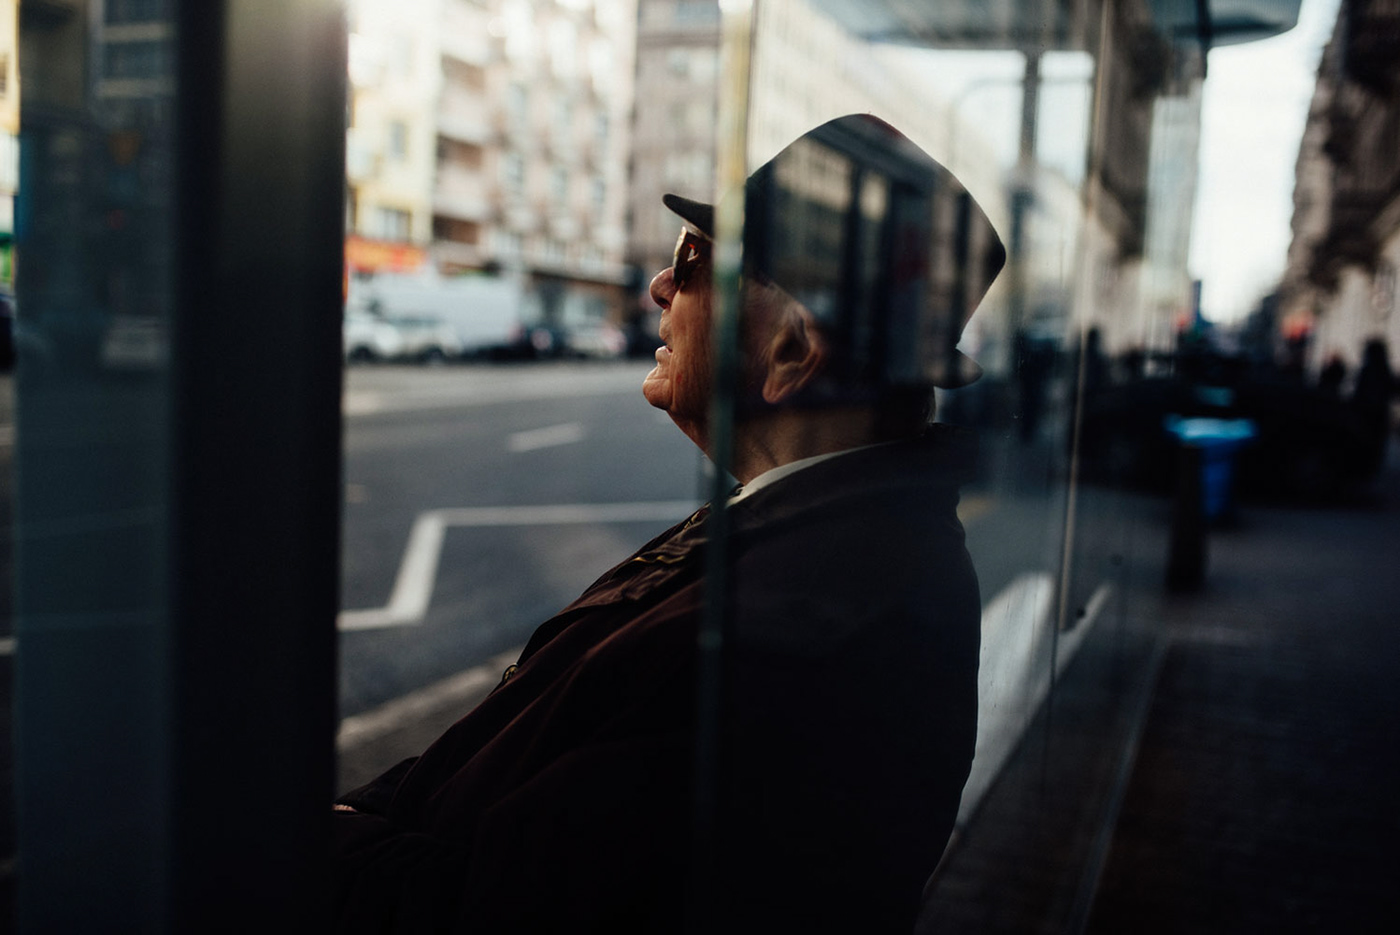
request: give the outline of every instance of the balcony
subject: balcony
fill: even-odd
[[[471,221],[482,221],[488,218],[491,211],[490,198],[481,175],[477,172],[466,170],[447,164],[439,164],[433,200],[433,207],[436,214],[455,219]]]
[[[437,120],[437,131],[440,136],[456,141],[478,145],[485,145],[494,139],[495,133],[491,124],[486,118],[484,109],[477,113],[459,110],[452,112],[440,111]]]
[[[464,28],[458,21],[465,18],[445,15],[440,36],[440,47],[442,56],[469,64],[484,67],[492,60],[490,36],[480,24],[473,24]]]

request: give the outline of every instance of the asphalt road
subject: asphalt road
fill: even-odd
[[[640,397],[640,383],[649,363],[573,363],[499,367],[351,367],[347,372],[345,403],[345,502],[342,548],[342,608],[351,612],[382,608],[390,602],[415,522],[424,512],[505,507],[516,511],[488,517],[489,525],[448,524],[442,535],[435,574],[427,576],[426,609],[420,621],[342,632],[340,662],[342,715],[354,715],[470,667],[523,642],[539,623],[570,601],[599,574],[697,504],[704,485],[702,460],[693,445]],[[517,508],[635,504],[662,504],[640,512],[648,518],[619,522],[606,517],[559,522]]]

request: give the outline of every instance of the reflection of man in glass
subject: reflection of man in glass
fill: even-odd
[[[729,500],[732,606],[724,657],[717,766],[695,782],[696,650],[708,526],[705,509],[651,541],[538,630],[499,688],[425,752],[342,799],[337,816],[339,919],[346,930],[675,932],[699,904],[723,931],[909,932],[918,911],[920,893],[949,836],[975,744],[980,601],[955,508],[968,457],[951,428],[927,424],[931,388],[966,383],[976,367],[954,350],[958,334],[1005,257],[984,215],[953,177],[886,124],[869,117],[847,117],[815,129],[756,172],[747,185],[740,365],[732,472],[745,486]],[[652,281],[664,342],[643,393],[704,450],[709,444],[712,207],[669,195],[666,204],[688,222],[672,266]],[[698,793],[717,803],[715,873],[697,878],[692,864],[693,800]]]

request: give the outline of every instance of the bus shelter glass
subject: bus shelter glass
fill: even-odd
[[[951,907],[930,875],[951,830],[966,829],[988,795],[1041,797],[1051,817],[1056,770],[1106,769],[1107,758],[1086,761],[1086,749],[1108,749],[1146,678],[1155,631],[1132,607],[1145,575],[1158,588],[1167,545],[1156,487],[1144,493],[1142,473],[1173,463],[1153,410],[1113,420],[1102,405],[1113,389],[1179,369],[1180,312],[1193,301],[1186,261],[1204,56],[1200,38],[1154,8],[1103,4],[1087,17],[1054,6],[992,18],[958,5],[864,7],[835,0],[772,0],[724,7],[724,22],[707,35],[725,63],[747,69],[715,85],[716,103],[678,77],[638,100],[638,118],[705,107],[742,109],[743,174],[725,174],[725,148],[736,140],[676,139],[677,150],[716,153],[719,180],[675,174],[655,186],[693,201],[743,201],[743,225],[719,230],[718,254],[737,260],[738,279],[715,281],[737,313],[732,356],[741,375],[729,396],[738,480],[754,472],[744,455],[771,412],[751,399],[754,385],[771,408],[782,394],[745,369],[762,350],[748,344],[765,309],[777,303],[835,353],[828,383],[803,396],[799,425],[846,418],[850,408],[897,414],[913,393],[931,394],[933,433],[976,441],[965,472],[943,463],[979,591],[977,658],[956,662],[961,546],[929,512],[918,539],[924,578],[907,572],[911,515],[932,498],[922,486],[895,523],[871,497],[907,430],[848,433],[844,444],[803,449],[808,456],[871,443],[888,447],[837,454],[764,490],[772,502],[844,493],[865,512],[859,532],[844,527],[838,507],[810,518],[809,537],[843,560],[808,584],[805,634],[786,583],[762,580],[751,566],[771,530],[746,525],[744,500],[733,501],[726,605],[712,766],[715,850],[696,857],[717,903],[770,885],[727,847],[757,826],[783,829],[796,855],[813,853],[794,815],[817,821],[833,849],[933,855],[880,867],[882,887],[906,872],[921,924],[934,930]],[[831,659],[824,691],[867,697],[864,646],[886,649],[878,679],[887,703],[829,705],[797,675],[815,659]],[[656,73],[696,52],[670,31],[658,4],[651,41],[642,15],[638,74]],[[805,800],[756,810],[748,756],[767,765],[773,785],[804,790]],[[930,579],[942,589],[917,618],[926,643],[897,643],[898,613],[874,609],[926,597]],[[1102,804],[1072,802],[1026,835],[1096,827]],[[925,839],[870,832],[878,817],[931,827]],[[643,214],[634,235],[659,249],[676,222],[662,213],[653,234]],[[863,733],[896,750],[907,775],[852,738]],[[757,623],[750,610],[786,594],[788,611]],[[832,857],[841,872],[830,893],[850,892],[861,874]],[[780,753],[761,749],[754,723],[786,737]],[[950,683],[972,680],[976,727]],[[902,468],[928,485],[930,468],[911,459]],[[818,556],[796,548],[792,562],[826,568]],[[858,781],[843,774],[853,758],[869,769]],[[917,782],[950,813],[908,791]],[[841,461],[866,470],[841,480]],[[804,718],[821,725],[820,738],[807,736]],[[820,762],[830,787],[810,779]],[[849,600],[870,610],[842,614]],[[1061,679],[1078,660],[1074,684]],[[704,215],[682,212],[693,228]]]

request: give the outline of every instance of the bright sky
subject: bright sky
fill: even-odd
[[[1199,181],[1189,263],[1193,275],[1203,281],[1202,304],[1205,316],[1224,323],[1245,316],[1277,283],[1284,269],[1290,237],[1295,167],[1299,143],[1315,83],[1317,63],[1335,20],[1338,0],[1303,0],[1297,27],[1279,37],[1211,51],[1204,89]]]

